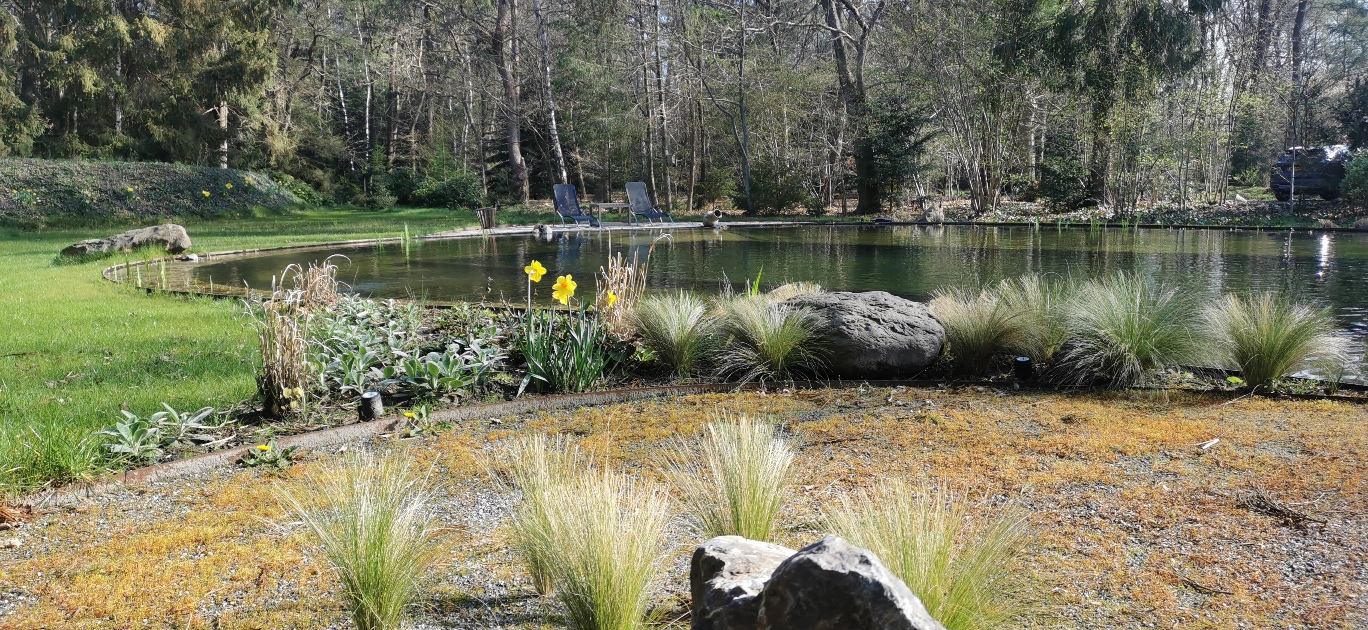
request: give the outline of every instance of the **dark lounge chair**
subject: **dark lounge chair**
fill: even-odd
[[[568,218],[577,225],[580,221],[586,222],[592,227],[599,227],[600,223],[598,219],[584,212],[580,207],[575,186],[568,184],[557,184],[553,185],[554,193],[554,205],[563,225]]]
[[[644,182],[629,182],[625,185],[632,218],[650,221],[657,219],[673,221],[672,217],[666,212],[660,211],[653,206],[648,195],[646,186]]]

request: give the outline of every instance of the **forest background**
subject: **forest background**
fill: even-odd
[[[751,214],[807,210],[870,213],[953,192],[967,197],[976,216],[995,214],[1006,196],[1064,207],[1096,206],[1123,216],[1149,204],[1225,201],[1233,185],[1266,186],[1270,163],[1289,146],[1368,143],[1368,5],[1359,0],[729,0],[0,0],[0,155],[158,161],[275,171],[310,183],[317,200],[379,207],[421,199],[456,205],[550,197],[551,183],[569,182],[600,199],[626,181],[645,180],[658,204],[678,210],[722,203]]]

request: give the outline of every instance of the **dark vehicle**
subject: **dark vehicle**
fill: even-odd
[[[1345,165],[1351,155],[1348,149],[1344,144],[1320,147],[1290,147],[1273,165],[1270,180],[1270,187],[1277,201],[1288,201],[1294,193],[1300,195],[1318,195],[1327,200],[1332,200],[1338,197],[1341,182],[1345,173]]]

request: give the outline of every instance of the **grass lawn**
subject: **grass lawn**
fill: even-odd
[[[257,342],[240,302],[150,295],[102,280],[100,270],[122,258],[71,265],[54,264],[55,253],[76,240],[104,236],[127,228],[118,226],[38,231],[0,230],[0,363],[0,495],[22,494],[48,483],[85,479],[100,474],[103,448],[95,434],[120,419],[120,408],[144,416],[160,410],[162,401],[180,410],[232,406],[254,395],[253,365]],[[411,235],[417,235],[477,225],[473,212],[413,208],[382,213],[337,209],[317,209],[286,214],[185,224],[198,252],[402,235],[406,224]],[[502,223],[524,223],[546,218],[535,211],[519,210],[499,214]]]
[[[663,482],[661,451],[699,434],[719,410],[775,420],[797,452],[792,498],[780,513],[779,543],[796,548],[822,536],[820,514],[844,493],[892,477],[940,479],[972,504],[976,515],[1009,501],[1027,510],[1033,542],[1015,570],[1025,576],[1029,615],[1013,628],[1362,628],[1368,616],[1368,436],[1362,406],[1333,402],[1293,402],[1136,392],[1072,395],[1055,392],[1023,394],[973,387],[960,389],[854,389],[696,396],[471,423],[399,445],[421,469],[431,465],[440,496],[434,512],[446,530],[444,563],[412,614],[424,627],[535,628],[564,625],[564,610],[554,597],[539,597],[508,545],[507,517],[516,500],[487,481],[483,466],[498,439],[535,432],[567,434],[600,461],[648,481]],[[346,625],[337,581],[277,499],[275,490],[337,455],[317,453],[276,478],[258,469],[232,469],[100,496],[76,510],[44,514],[18,533],[22,547],[0,551],[0,619],[6,628],[313,628]],[[676,528],[670,532],[670,556],[658,567],[653,599],[658,615],[687,628],[688,554],[701,539]],[[1244,502],[1253,487],[1316,520],[1299,527]]]

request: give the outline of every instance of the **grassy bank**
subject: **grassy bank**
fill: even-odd
[[[123,408],[143,417],[161,409],[162,401],[178,409],[196,409],[203,406],[228,407],[252,396],[256,340],[239,302],[149,295],[101,279],[99,271],[113,260],[59,266],[53,261],[57,250],[77,240],[108,235],[128,226],[114,226],[79,230],[0,231],[0,371],[0,494],[24,493],[53,481],[77,480],[101,473],[96,433],[117,421]],[[378,213],[352,210],[318,209],[290,213],[185,223],[197,252],[402,235],[406,224],[410,234],[424,234],[478,224],[472,212],[422,209]],[[501,213],[502,223],[534,221],[540,216],[531,210]]]

